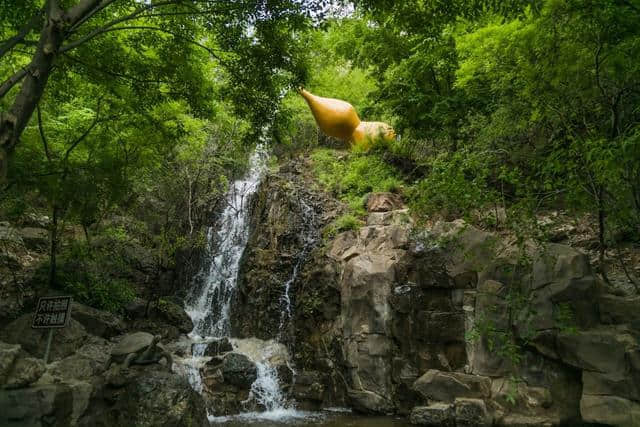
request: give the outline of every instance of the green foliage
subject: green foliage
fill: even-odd
[[[126,304],[135,297],[135,291],[131,284],[123,277],[117,277],[131,268],[127,260],[110,252],[106,249],[93,248],[85,243],[75,242],[67,247],[62,253],[56,282],[62,290],[69,293],[78,301],[98,309],[114,312],[122,312]],[[118,236],[122,235],[123,231],[119,229]]]
[[[325,238],[330,238],[342,232],[351,230],[356,231],[363,225],[362,221],[352,214],[345,214],[335,219],[332,223],[327,226],[323,233]]]
[[[317,178],[324,188],[348,204],[352,212],[357,215],[364,215],[364,199],[367,194],[373,192],[400,192],[404,186],[400,173],[375,154],[353,153],[348,153],[327,149],[317,149],[312,154],[313,166]]]
[[[428,161],[429,173],[426,178],[418,181],[410,190],[410,198],[412,202],[412,208],[423,214],[443,213],[448,216],[458,217],[470,213],[472,209],[497,201],[498,195],[489,185],[488,179],[491,173],[490,165],[483,154],[464,149],[453,153],[443,152]]]
[[[134,291],[130,284],[122,280],[108,280],[104,281],[98,279],[88,278],[81,282],[67,282],[63,287],[64,291],[70,293],[75,300],[98,309],[105,310],[117,313],[122,312],[127,303],[131,301],[135,296]]]

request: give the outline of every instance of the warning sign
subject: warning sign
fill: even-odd
[[[39,299],[36,312],[32,324],[32,328],[36,329],[43,328],[64,328],[69,320],[71,307],[72,297],[70,296],[58,296],[56,297],[43,297]]]

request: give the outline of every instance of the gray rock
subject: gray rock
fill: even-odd
[[[16,344],[8,344],[0,341],[0,384],[5,384],[8,377],[11,371],[15,361],[19,354],[21,349],[20,345]]]
[[[640,296],[630,297],[623,297],[609,294],[600,296],[598,304],[601,322],[605,324],[628,324],[636,330],[640,330],[640,301]]]
[[[616,396],[636,401],[640,401],[640,385],[638,378],[628,373],[617,373],[611,374],[586,371],[582,371],[583,387],[583,393],[587,395],[609,395]]]
[[[180,427],[208,427],[209,424],[203,398],[191,388],[186,379],[178,375],[159,370],[150,371],[144,368],[139,371],[141,374],[127,384],[118,395],[114,406],[109,412],[113,420],[113,425],[123,426],[128,425],[140,427],[171,426]],[[86,420],[85,425],[91,425]],[[96,424],[100,419],[95,419]]]
[[[395,210],[388,212],[372,212],[368,215],[367,220],[367,225],[372,226],[379,225],[377,226],[394,225],[408,225],[414,223],[410,216],[408,209],[402,209],[400,210]]]
[[[174,302],[167,299],[161,299],[155,307],[154,314],[158,317],[171,325],[176,326],[181,333],[190,333],[193,329],[193,322],[182,307]]]
[[[11,389],[25,387],[34,383],[45,373],[45,366],[43,360],[29,357],[25,358],[18,358],[14,363],[4,385],[4,388]]]
[[[12,322],[3,329],[0,333],[0,339],[6,342],[11,343],[20,344],[23,349],[36,358],[43,358],[46,345],[48,330],[38,329],[31,329],[34,313],[27,313]],[[72,354],[84,343],[87,337],[87,333],[83,326],[76,320],[71,319],[66,327],[54,330],[49,361],[59,360]]]
[[[629,334],[620,332],[614,329],[601,328],[587,331],[579,331],[569,334],[560,334],[557,338],[558,354],[564,362],[572,366],[587,370],[606,373],[624,373],[627,368],[625,353],[638,345],[637,340]]]
[[[242,354],[232,352],[225,355],[221,368],[225,382],[243,388],[250,388],[252,383],[257,379],[257,367],[248,357]]]
[[[413,389],[426,399],[447,402],[453,402],[457,397],[478,398],[489,398],[491,394],[491,380],[486,377],[471,375],[455,372],[443,372],[435,370],[429,370],[414,382]]]
[[[49,244],[49,234],[48,230],[42,228],[28,227],[24,227],[19,232],[21,237],[25,244],[28,249],[37,250],[46,250]]]
[[[57,426],[61,427],[70,425],[73,409],[73,396],[71,388],[66,385],[42,385],[40,386],[11,390],[0,390],[0,425],[10,427],[34,427]]]
[[[438,427],[453,427],[455,424],[454,408],[452,404],[440,403],[435,403],[428,406],[421,406],[413,408],[410,415],[410,420],[411,424]]]
[[[110,338],[116,335],[122,334],[126,330],[126,326],[123,320],[118,316],[112,313],[95,309],[80,303],[74,302],[71,309],[71,317],[83,325],[86,330],[93,335],[105,338]]]
[[[605,396],[583,395],[580,402],[580,409],[582,417],[585,422],[625,427],[631,427],[640,425],[640,404],[626,399],[614,396]]]
[[[104,372],[113,344],[104,340],[96,338],[90,338],[86,344],[79,348],[77,352],[61,360],[49,364],[48,371],[52,376],[63,381],[76,380],[90,380]]]
[[[479,399],[457,398],[455,401],[455,418],[457,427],[473,427],[488,426],[492,424],[484,401]]]
[[[68,384],[72,391],[73,400],[72,405],[72,411],[70,423],[73,426],[78,425],[79,420],[86,412],[89,407],[91,398],[95,387],[89,382],[78,381],[80,382],[70,382]]]
[[[359,412],[369,414],[390,414],[393,410],[393,405],[391,401],[380,395],[371,391],[363,390],[348,390],[348,396],[349,400],[354,409]]]

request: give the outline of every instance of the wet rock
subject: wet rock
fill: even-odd
[[[204,356],[215,356],[229,352],[234,350],[233,349],[232,345],[228,338],[225,337],[207,344],[207,346],[204,352]]]
[[[306,372],[304,371],[297,374],[295,378],[295,383],[293,389],[294,398],[302,400],[322,401],[323,397],[324,388],[320,380],[320,376],[318,372]]]
[[[27,313],[12,322],[3,329],[0,333],[0,339],[8,343],[20,344],[28,353],[37,358],[43,357],[46,345],[48,330],[38,329],[31,329],[34,313]],[[87,333],[84,327],[75,319],[71,319],[66,327],[54,330],[50,354],[50,361],[58,360],[74,353],[85,341],[87,337]]]
[[[73,409],[73,396],[71,388],[66,385],[54,385],[50,384],[12,390],[0,390],[0,425],[9,427],[28,426],[40,427],[51,426],[61,427],[70,425]]]
[[[83,325],[87,332],[93,335],[105,338],[109,338],[124,333],[126,326],[123,320],[118,316],[112,313],[95,309],[80,303],[74,302],[71,308],[71,317]]]
[[[452,427],[455,425],[454,408],[452,404],[440,403],[435,403],[428,406],[421,406],[413,408],[410,415],[410,420],[411,424],[436,427]]]
[[[489,426],[492,424],[484,401],[479,399],[459,398],[455,398],[455,413],[456,427],[472,427]]]
[[[381,192],[377,193],[371,193],[367,195],[366,200],[366,207],[368,212],[387,212],[402,209],[404,205],[400,196],[396,194],[387,192]]]
[[[176,326],[181,333],[190,333],[193,329],[193,322],[182,307],[174,302],[166,299],[164,299],[159,301],[154,310],[154,315],[171,325]]]
[[[348,393],[349,401],[355,410],[362,413],[373,414],[390,414],[393,410],[393,405],[390,400],[374,392],[365,390],[349,390]]]
[[[239,353],[232,352],[225,355],[221,368],[225,382],[229,383],[242,388],[250,388],[252,383],[257,379],[257,366],[246,356]]]
[[[491,395],[491,380],[486,377],[464,374],[456,372],[443,372],[435,370],[430,370],[414,382],[413,389],[426,399],[448,402],[453,402],[457,397],[480,398],[489,398]]]

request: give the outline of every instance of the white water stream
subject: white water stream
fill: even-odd
[[[232,183],[225,198],[225,207],[214,227],[209,228],[207,234],[207,252],[210,258],[199,275],[186,300],[186,310],[195,325],[189,337],[192,342],[192,357],[184,361],[184,369],[191,385],[198,392],[203,393],[203,386],[200,369],[208,359],[204,355],[208,344],[213,340],[230,336],[230,317],[231,303],[237,284],[240,262],[246,247],[249,236],[249,203],[258,189],[266,170],[267,153],[260,146],[251,157],[247,176]],[[283,363],[283,357],[288,361],[288,353],[285,346],[275,341],[245,340],[230,339],[234,350],[245,355],[257,365],[257,378],[251,387],[250,398],[265,408],[267,412],[242,414],[238,417],[246,419],[252,418],[277,420],[305,415],[296,411],[287,401],[282,392],[274,360],[280,358],[279,363]],[[289,295],[289,288],[296,279],[300,262],[296,264],[292,277],[285,284],[282,300],[284,307],[281,317],[281,328],[291,316],[291,301]],[[212,422],[226,422],[230,417],[209,417]]]

